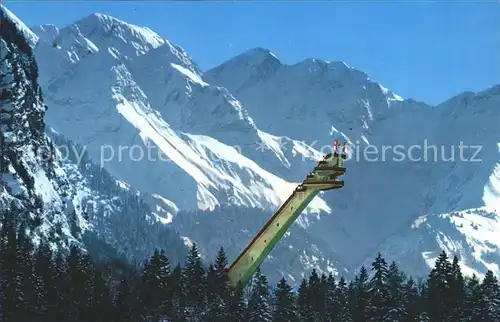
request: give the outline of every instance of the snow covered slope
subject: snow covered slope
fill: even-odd
[[[15,17],[1,6],[0,11],[0,169],[0,211],[4,217],[8,211],[22,214],[20,221],[28,225],[31,233],[35,238],[41,236],[47,237],[56,225],[60,225],[58,241],[62,243],[71,239],[67,214],[73,210],[65,208],[60,196],[63,189],[56,179],[64,180],[64,176],[58,172],[62,170],[54,164],[43,162],[41,151],[50,151],[50,144],[44,134],[43,116],[46,109],[41,98],[40,89],[36,81],[37,67],[28,40],[23,37],[31,34]],[[54,211],[43,212],[43,207],[49,204]]]
[[[265,170],[239,152],[259,154],[255,147],[264,138],[267,142],[272,139],[259,131],[244,109],[225,89],[211,86],[203,82],[198,69],[185,52],[147,29],[131,25],[111,17],[99,14],[94,14],[56,32],[50,31],[54,39],[42,34],[36,49],[45,98],[52,108],[47,114],[46,120],[54,128],[85,147],[90,156],[115,176],[141,191],[159,195],[171,200],[182,209],[211,209],[223,202],[255,207],[276,208],[296,186]],[[312,211],[329,210],[323,202],[318,198],[311,207]],[[270,151],[276,162],[280,162],[277,152]],[[54,29],[41,26],[38,31]]]
[[[496,86],[479,93],[463,93],[439,105],[436,110],[440,127],[434,132],[434,142],[440,162],[432,162],[427,166],[430,172],[434,172],[429,188],[423,195],[424,207],[416,220],[385,240],[380,248],[386,253],[400,259],[414,272],[422,271],[419,267],[424,259],[424,264],[431,265],[440,249],[444,249],[459,256],[462,260],[462,266],[466,272],[480,275],[489,269],[499,274],[500,256],[500,171],[500,130],[497,125],[500,118],[500,86]],[[431,149],[429,155],[435,154]]]
[[[399,198],[394,196],[417,196],[427,189],[428,182],[424,168],[411,161],[391,162],[390,149],[385,158],[379,152],[368,159],[363,155],[363,149],[370,144],[380,150],[382,146],[400,144],[406,146],[419,143],[422,132],[418,121],[424,119],[432,111],[430,107],[411,101],[404,101],[367,77],[364,73],[356,70],[341,62],[327,62],[317,59],[308,59],[293,65],[284,65],[268,50],[257,48],[240,55],[206,73],[205,78],[212,83],[227,87],[247,108],[258,124],[270,132],[300,140],[321,150],[330,145],[334,139],[348,140],[355,155],[347,164],[348,172],[345,189],[325,194],[324,198],[332,208],[332,216],[326,217],[310,228],[313,233],[323,238],[331,245],[350,245],[338,248],[342,260],[352,265],[371,254],[384,238],[412,220],[421,208],[422,198]]]
[[[386,116],[391,109],[398,108],[404,99],[390,92],[382,86],[370,80],[366,74],[350,67],[342,62],[328,62],[318,59],[307,59],[293,65],[284,65],[270,50],[255,48],[240,55],[205,73],[204,77],[208,82],[225,87],[242,102],[262,130],[275,134],[304,140],[308,143],[323,139],[333,131],[353,135],[349,131],[369,128],[371,124]]]
[[[449,254],[456,254],[461,260],[461,266],[464,274],[469,275],[475,274],[481,276],[489,269],[496,273],[500,272],[500,239],[498,233],[500,229],[500,211],[487,207],[471,209],[442,214],[432,214],[419,217],[410,226],[391,236],[378,248],[383,254],[403,263],[407,273],[415,276],[424,274],[428,267],[432,267],[441,250],[445,250]],[[367,258],[363,264],[368,267],[374,258]]]
[[[90,162],[84,153],[78,152],[69,141],[51,132],[50,139],[45,133],[44,115],[46,110],[38,83],[38,71],[30,45],[33,34],[10,12],[0,5],[0,198],[0,214],[14,213],[19,224],[24,225],[37,243],[40,238],[47,239],[55,247],[64,249],[74,242],[81,243],[84,237],[113,246],[118,253],[134,260],[141,260],[149,256],[156,247],[163,247],[173,259],[182,260],[187,250],[180,237],[171,228],[157,222],[155,215],[164,215],[165,211],[152,211],[147,203],[133,189],[120,187],[115,179],[103,170]],[[73,152],[73,159],[68,158],[68,152]],[[142,237],[147,234],[148,240]]]

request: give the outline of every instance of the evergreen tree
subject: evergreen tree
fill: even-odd
[[[273,321],[285,322],[292,321],[298,321],[296,313],[296,307],[295,305],[296,299],[291,287],[284,278],[281,278],[274,292],[274,304]]]
[[[323,281],[320,277],[315,269],[313,269],[309,277],[307,292],[307,295],[312,314],[310,318],[315,321],[320,321],[321,317],[325,315],[325,306],[326,284],[326,277],[323,277]]]
[[[325,300],[325,315],[328,320],[335,321],[340,308],[340,304],[337,298],[337,286],[336,281],[334,276],[330,273],[327,279],[326,285]]]
[[[56,269],[52,251],[48,244],[42,241],[38,248],[35,257],[35,267],[34,265],[36,280],[36,287],[39,301],[36,309],[39,319],[47,321],[52,321],[58,318],[55,313],[58,308],[59,296],[56,281]]]
[[[339,308],[334,318],[332,318],[332,321],[345,322],[349,322],[353,321],[350,308],[349,301],[349,293],[347,284],[345,278],[341,277],[337,285],[336,290],[335,297],[335,301],[338,302],[338,306]]]
[[[370,304],[369,279],[367,269],[363,266],[362,266],[358,275],[354,279],[349,288],[350,308],[352,316],[354,322],[364,322],[370,320],[370,314],[369,310]]]
[[[472,321],[480,321],[481,312],[481,308],[479,307],[478,303],[480,303],[482,298],[482,292],[481,285],[479,280],[474,273],[473,276],[467,281],[465,290],[466,298],[463,309],[464,317],[470,317]]]
[[[169,279],[169,284],[171,285],[172,297],[172,319],[176,321],[184,321],[184,317],[186,316],[185,307],[185,294],[183,284],[184,282],[182,278],[182,270],[180,264],[177,264],[172,271],[171,275]]]
[[[215,301],[217,291],[216,290],[217,286],[216,288],[217,278],[213,263],[208,266],[207,273],[207,304],[210,308],[211,307]]]
[[[227,317],[225,313],[227,308],[225,303],[222,298],[222,294],[219,293],[217,277],[217,273],[213,265],[214,264],[210,264],[207,271],[207,315],[206,319],[210,321],[216,321],[223,320]]]
[[[92,306],[91,308],[93,285],[93,268],[89,258],[76,246],[71,246],[70,253],[67,259],[68,263],[69,282],[71,287],[70,293],[69,318],[72,321],[86,320],[91,319],[92,313]]]
[[[489,269],[485,275],[485,276],[481,285],[481,298],[479,302],[479,320],[484,321],[500,321],[500,289],[497,278],[493,274]]]
[[[117,296],[115,305],[116,319],[118,321],[131,321],[133,316],[133,311],[132,309],[134,300],[132,296],[132,291],[128,282],[126,278],[123,278],[120,283],[117,290]]]
[[[171,291],[168,282],[171,272],[168,258],[163,250],[161,251],[155,250],[149,261],[144,267],[141,278],[141,294],[142,306],[145,311],[145,315],[157,319],[162,316],[168,315],[172,314]]]
[[[428,280],[426,304],[429,318],[434,321],[447,321],[451,318],[453,309],[450,305],[450,300],[452,296],[450,288],[450,284],[452,273],[452,268],[445,251],[443,251],[436,260],[434,268],[430,272]]]
[[[0,321],[4,321],[4,308],[3,304],[4,300],[3,283],[2,267],[0,265]]]
[[[310,321],[313,317],[313,309],[309,295],[309,289],[308,284],[305,278],[301,282],[298,290],[297,301],[297,311],[301,321]]]
[[[461,270],[458,257],[454,256],[452,263],[448,282],[450,290],[450,295],[449,302],[451,318],[452,321],[458,321],[464,316],[463,312],[465,301],[465,282]]]
[[[372,269],[373,275],[369,283],[370,305],[368,309],[370,320],[375,321],[384,321],[389,311],[390,300],[390,296],[388,284],[388,278],[387,265],[385,260],[379,252],[372,265]]]
[[[261,272],[259,267],[254,275],[252,281],[251,292],[250,297],[248,303],[248,312],[247,317],[250,322],[256,321],[263,322],[272,320],[270,300],[271,300],[270,295],[267,279]]]
[[[405,282],[406,278],[404,274],[400,271],[396,263],[393,261],[389,267],[387,275],[387,279],[389,295],[388,312],[384,319],[384,320],[389,321],[404,321],[408,313],[407,312],[407,307],[409,304],[408,299],[409,301],[407,290],[410,291],[405,286]]]
[[[21,296],[18,303],[20,305],[17,319],[28,320],[34,318],[37,314],[40,307],[40,303],[44,296],[42,287],[37,276],[35,276],[34,270],[33,245],[30,238],[27,236],[25,226],[21,225],[18,231],[16,250],[17,262],[18,266],[17,271],[17,279],[21,288]]]
[[[243,287],[240,282],[232,291],[230,299],[229,312],[229,321],[244,321],[245,317],[245,313],[247,309],[244,297]]]
[[[92,279],[92,293],[91,297],[92,321],[101,322],[105,322],[110,321],[112,317],[110,307],[111,309],[112,305],[109,289],[99,269],[94,269],[94,275]]]
[[[57,252],[55,256],[55,271],[54,278],[55,288],[57,291],[57,306],[53,314],[56,317],[51,321],[70,321],[70,316],[74,303],[71,302],[71,290],[73,289],[71,285],[71,281],[68,263],[67,258],[65,258],[61,252]]]
[[[203,315],[205,314],[206,300],[206,283],[205,270],[203,266],[197,246],[195,243],[192,247],[188,255],[187,261],[182,273],[183,285],[183,291],[185,292],[186,310],[186,317],[191,320],[198,320],[203,319]]]
[[[218,321],[228,320],[229,314],[229,309],[231,293],[230,292],[229,281],[227,273],[227,267],[228,263],[226,254],[223,248],[221,247],[218,252],[214,266],[209,269],[207,276],[207,282],[214,283],[210,288],[207,284],[207,290],[212,287],[214,291],[210,291],[209,299],[212,299],[209,302],[210,317]],[[214,276],[209,278],[209,274]]]
[[[20,279],[18,268],[19,266],[17,252],[17,239],[15,217],[13,212],[9,211],[4,213],[4,217],[2,223],[1,239],[0,243],[1,249],[1,265],[3,274],[2,287],[4,291],[4,297],[3,306],[4,310],[3,315],[3,321],[9,322],[14,321],[20,317],[23,306],[22,282]]]
[[[428,280],[423,277],[419,277],[417,281],[417,288],[419,296],[419,302],[418,309],[419,313],[417,321],[425,322],[430,320],[428,302],[428,297],[429,299],[428,292]]]
[[[404,299],[406,300],[404,304],[405,305],[404,310],[406,316],[405,321],[417,321],[420,314],[420,297],[418,291],[417,284],[411,276],[406,282],[404,286]]]

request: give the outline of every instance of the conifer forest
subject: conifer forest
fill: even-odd
[[[212,263],[207,267],[201,258],[196,244],[191,249],[184,264],[171,263],[164,250],[156,250],[145,263],[134,267],[121,260],[112,260],[105,263],[93,261],[92,257],[76,245],[71,246],[69,252],[55,252],[43,241],[36,248],[23,226],[18,227],[15,222],[15,215],[6,213],[3,217],[0,245],[1,257],[1,321],[234,321],[350,321],[354,322],[377,321],[500,321],[500,290],[497,278],[490,270],[481,280],[475,276],[468,278],[463,277],[456,257],[451,258],[443,251],[426,279],[415,279],[404,274],[395,262],[389,263],[379,254],[374,260],[371,267],[362,267],[352,281],[331,275],[319,274],[314,270],[303,280],[296,291],[283,278],[275,285],[270,285],[265,275],[258,270],[247,287],[234,289],[229,285],[226,273],[228,261],[222,247]]]

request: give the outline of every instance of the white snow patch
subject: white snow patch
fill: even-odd
[[[398,95],[394,93],[392,93],[392,97],[389,98],[389,100],[398,101],[404,101],[404,98],[399,95]]]
[[[386,95],[390,92],[389,91],[387,88],[380,84],[378,84],[383,93]]]
[[[165,198],[164,197],[157,194],[152,194],[152,198],[153,197],[161,201],[166,205],[172,209],[176,212],[180,211],[179,210],[179,209],[175,203]]]
[[[195,73],[188,69],[184,67],[177,64],[171,63],[171,66],[180,72],[187,77],[193,82],[198,84],[202,86],[209,86],[209,84],[203,81],[200,76],[195,74]]]
[[[185,146],[184,142],[173,133],[169,128],[167,124],[157,119],[153,120],[157,116],[151,115],[146,115],[140,106],[135,102],[129,102],[120,94],[115,94],[114,98],[118,101],[117,108],[118,112],[122,115],[142,133],[140,134],[151,139],[167,156],[171,160],[172,160],[195,179],[199,183],[214,187],[207,176],[206,176],[185,157],[184,150],[181,151],[182,146]],[[154,125],[153,122],[163,123],[164,127],[162,132],[160,133]]]
[[[378,84],[383,93],[387,96],[388,96],[387,100],[390,101],[404,101],[404,99],[400,96],[394,93],[390,92],[387,88],[380,84]]]
[[[130,188],[130,186],[126,183],[122,181],[120,181],[118,180],[117,182],[120,188],[126,189],[129,190]]]
[[[263,141],[259,143],[263,146],[258,147],[263,149],[263,148],[267,147],[275,153],[278,158],[285,166],[290,167],[290,164],[283,153],[286,138],[282,137],[275,136],[262,131],[258,130],[258,135],[261,139]]]
[[[181,236],[181,238],[184,242],[185,245],[190,248],[194,245],[194,242],[189,238],[185,236]]]
[[[279,206],[286,200],[299,183],[290,183],[262,169],[254,162],[238,153],[238,151],[232,147],[225,145],[210,137],[201,135],[187,135],[197,143],[213,153],[218,156],[223,156],[227,161],[249,169],[265,180],[268,185],[265,185],[259,182],[253,182],[249,188],[253,192],[259,191],[259,194],[269,202]],[[304,211],[317,213],[321,211],[330,212],[330,209],[323,200],[316,198],[310,204],[310,206]],[[233,182],[233,186],[238,187],[243,190],[247,190],[248,188],[244,187],[241,182]]]
[[[170,213],[166,213],[167,217],[160,216],[159,214],[155,213],[154,214],[157,220],[163,224],[171,224],[173,219],[173,215]],[[157,210],[160,211],[162,210],[161,207],[157,206]]]
[[[35,175],[34,173],[34,179],[35,185],[34,187],[37,194],[41,196],[44,203],[50,203],[56,200],[59,200],[59,197],[52,184],[46,176],[45,172],[43,170],[39,170]]]

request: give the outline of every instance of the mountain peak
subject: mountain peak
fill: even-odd
[[[106,24],[111,24],[115,23],[129,25],[129,24],[115,17],[105,14],[97,12],[95,12],[81,19],[77,22],[88,21],[92,21],[97,23]]]
[[[311,66],[309,67],[315,66],[323,68],[338,69],[352,69],[348,64],[342,61],[329,61],[317,58],[307,58],[293,65],[300,65]]]
[[[120,26],[132,29],[141,28],[139,29],[147,30],[153,32],[149,28],[145,27],[141,27],[134,25],[128,23],[115,17],[105,14],[96,12],[89,15],[79,20],[74,23],[76,25],[91,25],[95,28],[100,27],[105,29],[110,30]]]
[[[307,58],[296,64],[299,65],[328,65],[329,62],[326,61],[321,59],[315,58]]]
[[[305,69],[309,71],[309,72],[314,71],[324,71],[322,72],[331,71],[335,71],[339,72],[340,71],[356,73],[357,71],[349,66],[345,62],[339,61],[327,61],[322,59],[316,58],[307,58],[303,60],[291,65],[287,65],[287,67],[295,68],[300,69]],[[368,77],[364,73],[360,73],[366,77]]]
[[[246,51],[210,70],[205,74],[208,81],[217,79],[223,74],[225,70],[238,70],[237,76],[233,75],[227,75],[236,88],[249,86],[258,82],[263,82],[273,76],[283,65],[277,57],[270,50],[260,47],[256,47]],[[234,92],[238,92],[237,88]]]
[[[278,57],[269,50],[261,47],[255,47],[244,52],[231,59],[229,63],[254,67],[265,65],[269,66],[275,69],[279,68],[282,64]]]
[[[17,29],[21,32],[27,41],[29,45],[33,48],[35,46],[39,39],[36,34],[31,31],[17,16],[4,6],[0,4],[0,16],[2,16],[9,20],[16,25]]]
[[[117,43],[127,44],[131,45],[131,48],[135,48],[136,55],[142,55],[151,49],[156,48],[164,44],[165,40],[160,36],[149,28],[130,24],[117,18],[101,13],[94,13],[74,23],[70,28],[76,25],[83,36],[87,38],[97,45],[116,43],[116,46],[123,47]],[[113,42],[109,42],[109,38],[116,38]]]
[[[272,58],[278,59],[276,55],[274,54],[268,49],[260,47],[255,47],[253,48],[252,48],[243,53],[244,55],[253,56],[259,57],[266,58],[269,56],[274,57]]]

